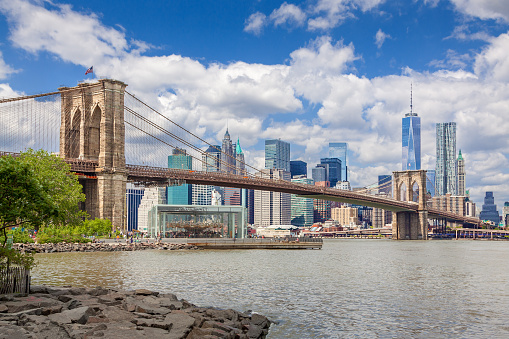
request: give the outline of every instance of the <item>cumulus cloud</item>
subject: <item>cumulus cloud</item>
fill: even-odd
[[[363,12],[365,12],[373,9],[386,1],[384,0],[318,0],[314,6],[312,6],[310,11],[315,15],[308,20],[308,30],[327,30],[336,27],[342,23],[345,19],[354,17],[355,10],[359,9]]]
[[[507,57],[507,52],[509,49],[509,33],[505,33],[495,38],[491,39],[491,43],[479,54],[477,56],[475,60],[475,73],[490,79],[500,81],[509,81],[509,60]]]
[[[375,37],[375,44],[376,44],[378,49],[380,49],[385,41],[386,39],[390,39],[391,37],[390,35],[385,33],[380,29],[379,29],[376,34]]]
[[[423,167],[434,168],[436,122],[456,121],[458,128],[457,147],[462,149],[467,169],[467,184],[475,201],[481,201],[484,189],[503,183],[509,173],[507,169],[509,120],[504,116],[509,106],[509,63],[506,56],[509,45],[509,34],[505,34],[489,39],[486,48],[468,58],[451,51],[435,72],[422,72],[406,69],[399,74],[368,78],[355,74],[356,55],[354,46],[324,35],[290,53],[288,64],[263,65],[240,62],[207,64],[181,55],[146,56],[145,52],[150,45],[140,41],[128,41],[123,30],[104,26],[95,15],[76,12],[68,6],[51,6],[47,9],[32,2],[0,2],[0,10],[7,16],[11,34],[9,38],[13,45],[31,53],[48,52],[62,60],[81,65],[101,64],[101,75],[119,79],[129,84],[128,89],[172,119],[211,142],[216,143],[222,138],[227,120],[233,137],[238,132],[249,162],[263,168],[263,151],[253,148],[261,139],[279,137],[293,144],[292,155],[314,165],[327,153],[326,146],[329,141],[349,142],[352,152],[349,160],[353,185],[366,185],[376,181],[376,176],[401,169],[401,119],[409,109],[409,86],[414,82],[414,110],[421,116]],[[320,13],[327,16],[327,8],[343,15],[350,9],[371,10],[382,1],[320,1],[316,2],[321,6]],[[300,113],[288,123],[281,123],[280,114]],[[12,94],[9,85],[0,85],[0,94]],[[313,106],[312,112],[305,112],[304,101]],[[0,74],[8,74],[9,69],[0,65]],[[89,46],[83,48],[83,38]],[[467,67],[473,63],[473,72]]]
[[[457,10],[465,14],[482,19],[490,19],[499,20],[507,22],[509,21],[509,7],[505,1],[493,0],[451,0]]]
[[[260,12],[256,12],[256,13],[251,14],[245,23],[244,31],[250,33],[257,35],[261,34],[263,29],[266,24],[267,20],[266,15]]]
[[[273,22],[274,26],[278,26],[287,24],[288,25],[302,26],[305,23],[306,15],[298,6],[284,2],[280,7],[272,12],[269,19]]]
[[[4,59],[3,58],[2,52],[0,50],[0,79],[4,79],[8,77],[10,74],[19,72],[18,71],[18,70],[13,69],[12,67],[5,63]]]

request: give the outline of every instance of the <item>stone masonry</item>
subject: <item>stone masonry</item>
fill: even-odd
[[[95,83],[84,83],[72,88],[65,87],[59,88],[61,98],[60,157],[65,158],[73,158],[97,161],[96,180],[89,179],[80,181],[84,187],[83,191],[87,198],[84,208],[92,218],[98,217],[111,220],[114,227],[123,228],[125,220],[125,197],[127,177],[125,162],[124,93],[127,85],[119,81],[107,79],[102,79]]]
[[[418,198],[418,212],[393,212],[393,222],[392,227],[393,235],[392,239],[403,240],[427,240],[428,220],[428,214],[426,200],[426,170],[411,170],[409,171],[393,172],[393,177],[394,197],[396,200],[409,201],[413,201],[414,192],[413,191],[414,184],[416,183],[419,191]],[[405,196],[402,196],[402,187],[404,188]]]

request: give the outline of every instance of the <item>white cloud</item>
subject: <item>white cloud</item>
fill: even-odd
[[[260,35],[267,21],[266,15],[260,12],[256,12],[256,13],[251,14],[245,23],[244,31],[250,33],[257,35]]]
[[[384,0],[318,0],[316,4],[311,6],[310,13],[316,15],[308,20],[308,29],[312,31],[315,30],[327,30],[336,27],[342,23],[345,19],[353,17],[356,9],[360,9],[363,13],[373,9],[386,1]]]
[[[306,15],[298,6],[284,2],[279,8],[274,10],[270,15],[270,19],[274,24],[274,26],[278,26],[287,24],[288,25],[302,26],[305,23]]]
[[[509,49],[509,33],[506,33],[492,39],[490,44],[481,53],[477,55],[475,62],[475,73],[481,76],[485,76],[487,78],[498,81],[509,81],[509,58],[507,58],[507,52]]]
[[[76,63],[87,67],[106,57],[118,57],[124,54],[129,47],[125,39],[124,33],[101,24],[95,14],[88,15],[76,12],[68,5],[59,5],[50,10],[36,4],[25,1],[0,1],[0,9],[7,17],[10,24],[10,39],[14,45],[32,53],[44,50],[56,55],[65,61]]]
[[[390,35],[385,33],[380,29],[379,29],[376,34],[375,37],[375,44],[376,44],[378,49],[380,49],[385,41],[386,39],[390,39],[391,37]]]
[[[3,58],[2,52],[0,50],[0,79],[4,79],[6,78],[11,74],[16,73],[19,71],[12,68],[12,67],[5,63],[4,59]]]
[[[465,14],[482,19],[490,19],[501,20],[507,22],[509,21],[509,7],[506,1],[502,0],[450,0],[455,6],[457,10]]]
[[[475,61],[473,72],[466,70],[472,59],[451,52],[436,72],[417,72],[407,68],[400,74],[377,77],[371,79],[353,74],[356,59],[353,43],[346,45],[327,36],[312,40],[309,44],[290,53],[288,65],[267,65],[236,62],[226,65],[217,63],[206,65],[196,60],[179,55],[145,56],[144,51],[151,46],[143,42],[128,42],[123,31],[104,26],[94,14],[81,14],[64,5],[49,10],[27,2],[0,2],[0,9],[8,18],[11,34],[10,39],[15,46],[32,53],[49,52],[62,60],[81,65],[101,64],[99,74],[122,80],[129,84],[128,90],[149,103],[173,120],[212,142],[219,142],[228,120],[232,136],[239,135],[248,162],[262,166],[262,151],[253,148],[261,139],[279,137],[295,145],[294,155],[314,166],[325,153],[328,141],[345,141],[350,143],[352,152],[349,160],[353,185],[360,186],[375,182],[377,175],[401,169],[401,119],[408,110],[410,81],[414,83],[414,110],[421,116],[423,167],[432,168],[435,164],[435,122],[456,121],[458,128],[457,147],[462,149],[467,169],[467,184],[475,201],[482,201],[483,189],[500,184],[496,191],[500,198],[509,199],[508,193],[500,191],[509,174],[507,163],[509,151],[509,120],[505,117],[509,103],[509,63],[506,57],[509,46],[509,34],[503,34],[489,40],[486,49],[472,57]],[[382,2],[331,1],[327,4],[351,9],[355,5],[364,11],[374,8]],[[281,123],[280,114],[302,114],[287,123]],[[0,95],[13,96],[9,85],[0,85]],[[305,112],[302,100],[313,104],[313,112]],[[318,2],[326,13],[325,0]],[[83,48],[83,37],[89,46]]]

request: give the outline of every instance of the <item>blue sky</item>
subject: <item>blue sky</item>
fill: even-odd
[[[210,1],[187,0],[177,1],[42,1],[0,0],[0,97],[53,91],[60,86],[74,86],[80,80],[109,77],[127,82],[129,91],[211,142],[219,143],[227,124],[233,139],[239,137],[249,163],[263,168],[263,139],[280,138],[291,143],[292,159],[305,160],[310,168],[327,154],[327,142],[348,142],[350,146],[349,163],[352,186],[360,186],[374,183],[378,175],[401,169],[401,119],[409,109],[410,82],[414,89],[414,109],[422,118],[422,167],[435,168],[435,122],[457,121],[458,130],[457,148],[461,149],[466,162],[467,186],[480,207],[485,190],[494,191],[499,209],[509,198],[509,143],[507,139],[509,102],[509,8],[503,0],[404,0]],[[95,72],[92,77],[84,76],[85,69],[93,65]]]

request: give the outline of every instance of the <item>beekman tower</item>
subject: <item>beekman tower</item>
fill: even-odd
[[[402,120],[402,171],[411,170],[421,170],[421,124],[420,117],[413,111],[412,100],[412,91],[411,89],[410,112],[405,114],[405,116]]]

